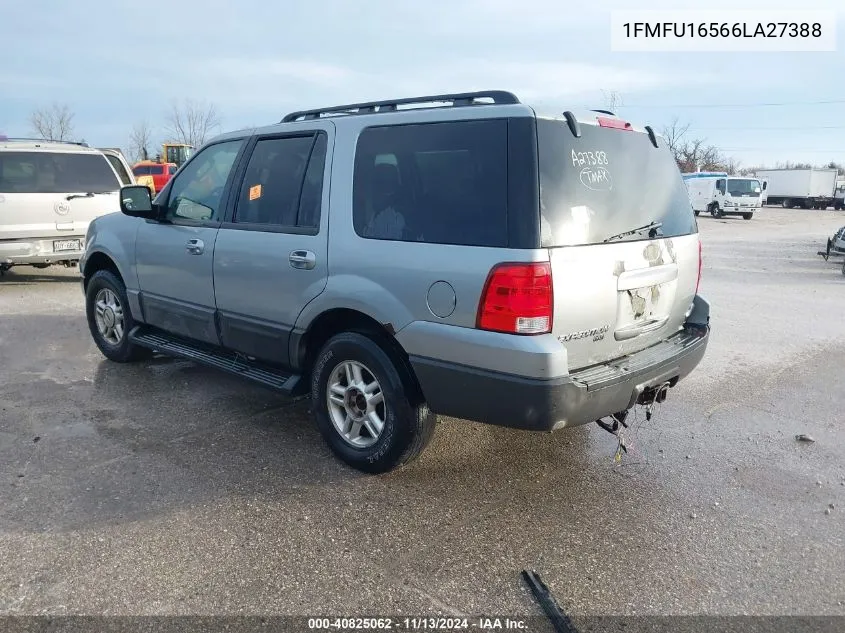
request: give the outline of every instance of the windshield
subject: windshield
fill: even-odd
[[[0,153],[0,193],[57,193],[118,191],[121,185],[116,174],[103,154],[59,153],[17,151]]]
[[[740,179],[730,178],[728,181],[728,193],[733,196],[752,196],[759,195],[761,191],[760,182],[755,179]]]
[[[697,228],[686,187],[674,159],[665,145],[655,149],[646,134],[588,125],[581,125],[582,136],[576,139],[564,121],[537,119],[541,200],[542,245],[546,247],[597,244],[619,234],[656,223],[662,223],[656,235],[670,237],[695,233]],[[620,237],[619,241],[649,239],[649,230]]]

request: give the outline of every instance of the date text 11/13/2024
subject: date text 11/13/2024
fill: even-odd
[[[333,631],[384,631],[389,630],[422,631],[426,630],[435,631],[455,631],[468,630],[486,632],[510,630],[515,631],[528,631],[528,625],[523,619],[488,617],[470,618],[411,617],[403,618],[308,618],[308,628],[312,630]]]

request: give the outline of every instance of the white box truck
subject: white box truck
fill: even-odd
[[[754,213],[760,210],[762,190],[760,182],[757,178],[723,176],[694,177],[686,180],[686,184],[691,204],[696,216],[703,212],[709,213],[714,217],[719,218],[729,215],[739,215],[748,220],[752,219]]]
[[[834,209],[839,210],[845,208],[845,180],[837,180],[836,187],[834,203]]]
[[[834,169],[810,168],[812,169],[792,169],[758,170],[754,176],[767,180],[766,194],[768,205],[780,205],[784,208],[802,207],[806,209],[824,209],[834,203],[834,194],[838,171]]]

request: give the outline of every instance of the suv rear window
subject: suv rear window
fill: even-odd
[[[0,153],[0,193],[55,193],[115,191],[122,185],[103,154],[87,154],[14,151]]]
[[[481,246],[508,246],[508,120],[476,120],[365,128],[359,137],[355,159],[354,192],[354,226],[357,235],[373,239]]]
[[[662,223],[657,236],[672,237],[696,233],[697,227],[685,185],[673,156],[663,142],[655,149],[646,133],[581,124],[581,138],[574,136],[564,121],[538,118],[537,125],[540,181],[541,215],[541,242],[543,247],[599,244],[613,236],[656,222]],[[648,239],[648,232],[625,236],[623,240]]]

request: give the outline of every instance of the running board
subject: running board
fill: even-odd
[[[288,373],[256,360],[252,360],[242,354],[225,349],[177,337],[142,326],[136,326],[129,334],[130,341],[135,344],[169,356],[183,358],[248,379],[287,394],[295,394],[301,376]]]

